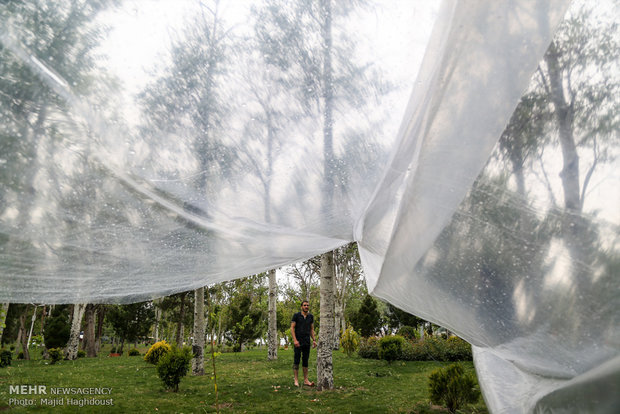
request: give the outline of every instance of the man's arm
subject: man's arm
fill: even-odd
[[[299,347],[300,345],[297,339],[295,333],[295,329],[296,323],[294,320],[291,324],[291,333],[293,340],[294,345],[295,347]]]
[[[310,334],[311,337],[313,342],[313,347],[316,347],[317,345],[315,338],[314,326],[313,322],[311,325]]]

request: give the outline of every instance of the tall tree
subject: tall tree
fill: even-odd
[[[560,239],[570,255],[573,264],[567,276],[576,290],[586,292],[592,283],[586,275],[600,258],[596,225],[588,217],[588,193],[598,171],[606,171],[617,156],[618,136],[617,132],[620,121],[620,83],[617,67],[620,45],[617,34],[617,23],[603,14],[606,7],[576,1],[558,29],[536,72],[527,94],[523,97],[500,141],[504,154],[512,163],[518,191],[522,196],[526,195],[525,172],[540,176],[547,189],[552,211],[548,219],[558,222],[552,228],[554,235]],[[561,191],[555,192],[554,177],[543,162],[547,154],[558,152],[563,163],[559,174]],[[558,307],[578,317],[583,314],[574,294],[571,300],[565,297],[557,298]],[[578,330],[583,327],[573,326]]]
[[[78,354],[80,336],[83,317],[86,309],[87,304],[73,304],[72,320],[69,341],[66,348],[65,355],[66,359],[71,360],[77,359],[77,352]]]
[[[70,336],[69,307],[68,305],[56,305],[51,311],[50,317],[46,318],[44,330],[44,340],[46,349],[57,348],[64,348],[68,341]]]
[[[355,330],[359,331],[363,337],[369,337],[377,334],[381,329],[382,322],[381,318],[381,314],[378,309],[376,300],[374,298],[367,294],[358,311],[354,316],[351,321]]]
[[[230,315],[229,326],[229,334],[233,344],[233,351],[240,352],[246,343],[254,340],[260,336],[260,320],[263,316],[263,312],[252,303],[252,299],[249,292],[243,292],[235,298],[235,300],[230,304],[229,311]]]
[[[279,345],[278,331],[277,298],[277,293],[276,270],[274,268],[268,272],[269,290],[268,321],[268,360],[277,360],[277,352]]]
[[[342,137],[337,137],[334,115],[336,108],[345,111],[347,107],[363,108],[367,94],[359,94],[360,77],[367,74],[368,65],[360,64],[354,55],[355,46],[344,30],[338,33],[336,45],[332,32],[334,18],[344,18],[363,2],[333,2],[329,0],[290,2],[270,0],[258,12],[258,35],[265,61],[280,73],[281,80],[290,90],[293,97],[301,104],[306,116],[313,120],[315,125],[321,125],[323,150],[321,178],[322,186],[320,214],[329,221],[329,213],[335,204],[335,197],[343,195],[339,183],[342,179],[334,146],[334,138],[342,141]],[[331,352],[334,336],[334,252],[327,252],[321,258],[321,298],[319,342],[317,365],[319,389],[329,389],[333,387]],[[325,223],[327,229],[331,223]]]
[[[96,323],[97,305],[91,304],[87,304],[85,311],[85,319],[84,342],[87,357],[96,357],[97,353],[96,340]]]
[[[105,316],[108,310],[108,306],[100,303],[97,307],[96,320],[95,343],[95,352],[98,353],[101,348],[101,339],[103,332],[103,328],[105,320]]]
[[[206,326],[205,323],[205,298],[204,287],[194,290],[194,299],[195,303],[194,308],[194,319],[193,340],[193,344],[192,348],[193,352],[192,367],[192,374],[198,376],[204,375],[204,357],[205,335]]]
[[[346,329],[345,313],[350,286],[362,283],[362,269],[356,243],[351,243],[335,250],[335,253],[335,314],[334,349],[339,349],[340,333]]]
[[[107,314],[107,318],[113,327],[116,333],[121,339],[121,343],[119,352],[122,352],[125,341],[130,342],[147,337],[151,329],[154,318],[154,311],[151,302],[143,302],[126,305],[116,305],[111,307]]]
[[[200,2],[198,12],[194,19],[188,26],[183,40],[174,45],[172,53],[172,63],[166,74],[145,90],[142,95],[151,123],[144,129],[154,128],[166,132],[175,133],[176,128],[192,131],[194,139],[190,145],[194,151],[199,170],[197,186],[197,190],[204,195],[214,189],[213,174],[208,173],[216,170],[224,174],[229,170],[233,152],[222,141],[218,135],[227,111],[226,101],[219,96],[226,67],[225,63],[229,37],[229,32],[221,18],[219,8],[219,0]],[[204,313],[204,288],[199,288],[194,293],[195,298],[194,307],[201,306]],[[187,205],[186,209],[199,215],[210,216],[206,208]],[[195,332],[205,332],[204,317],[199,317],[194,324]],[[195,355],[204,355],[204,344],[199,341],[193,344]],[[194,366],[203,365],[196,360]],[[195,316],[200,310],[196,308],[194,312]]]
[[[424,323],[424,320],[419,318],[414,315],[400,309],[396,307],[391,304],[387,304],[387,320],[388,326],[392,329],[398,329],[404,326],[408,326],[416,328]]]
[[[286,273],[293,278],[296,284],[298,284],[301,290],[298,301],[306,300],[313,304],[312,295],[313,290],[316,286],[316,280],[319,275],[320,269],[320,257],[317,256],[300,263],[296,263],[291,265],[286,268]]]
[[[67,120],[61,116],[67,105],[45,81],[47,70],[45,64],[51,65],[57,77],[70,81],[72,92],[85,96],[93,90],[95,61],[93,51],[97,45],[101,32],[96,23],[97,16],[112,1],[100,0],[88,3],[65,0],[52,2],[34,0],[29,2],[13,1],[4,1],[1,13],[3,22],[14,26],[15,30],[9,29],[12,35],[0,42],[0,88],[3,92],[0,97],[0,153],[14,155],[5,158],[3,167],[0,172],[0,179],[4,184],[0,190],[0,212],[15,211],[13,227],[25,231],[31,223],[33,211],[41,201],[39,195],[46,192],[63,193],[58,186],[51,186],[36,177],[47,175],[53,184],[55,178],[53,168],[40,163],[41,158],[54,156],[53,146],[65,138]],[[28,250],[37,248],[18,237],[11,236],[0,241],[0,245],[8,244],[7,253],[16,247],[22,255],[28,255]],[[49,197],[44,207],[45,211],[51,211],[56,206],[49,204]],[[24,59],[19,50],[29,53],[29,58]],[[54,236],[46,234],[48,243]],[[59,232],[62,226],[55,226]]]
[[[26,361],[30,359],[28,346],[27,342],[27,338],[28,334],[27,333],[26,322],[28,314],[29,309],[29,305],[23,305],[23,311],[19,318],[19,325],[18,342],[21,344],[23,356]]]

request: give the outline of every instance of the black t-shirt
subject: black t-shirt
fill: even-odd
[[[310,345],[310,337],[311,327],[314,321],[314,318],[312,314],[308,313],[308,315],[304,318],[302,311],[294,314],[291,321],[296,323],[295,328],[295,335],[297,340],[299,341],[300,345]]]

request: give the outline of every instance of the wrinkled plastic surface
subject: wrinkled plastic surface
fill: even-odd
[[[354,12],[341,5],[334,8],[332,33],[333,61],[333,156],[324,155],[325,96],[321,77],[323,32],[306,18],[302,40],[314,48],[295,52],[296,32],[280,33],[271,26],[262,2],[222,2],[216,12],[222,19],[213,30],[213,9],[193,2],[175,4],[174,11],[155,1],[147,9],[138,2],[116,7],[108,2],[3,4],[0,8],[0,302],[73,303],[96,302],[122,303],[143,300],[257,273],[304,259],[356,240],[359,245],[369,291],[401,308],[446,327],[474,344],[475,361],[485,398],[492,412],[616,411],[620,405],[619,328],[620,302],[618,229],[620,225],[617,124],[612,124],[601,144],[606,153],[591,178],[587,202],[570,214],[549,194],[562,194],[562,151],[544,137],[558,134],[554,130],[539,138],[545,153],[525,171],[528,192],[515,191],[512,164],[500,156],[498,141],[567,8],[568,1],[497,2],[444,1],[439,8],[423,2],[398,2]],[[264,22],[262,39],[270,38],[271,50],[256,44],[255,21]],[[581,152],[583,182],[592,158]],[[108,31],[91,31],[92,23],[108,25]],[[292,9],[281,5],[281,18]]]

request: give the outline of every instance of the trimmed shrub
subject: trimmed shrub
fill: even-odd
[[[17,359],[19,360],[23,360],[25,357],[24,353],[25,352],[21,351],[17,354]]]
[[[159,377],[165,385],[167,389],[171,389],[173,392],[177,392],[181,378],[185,376],[189,370],[192,357],[191,349],[188,347],[179,348],[173,347],[172,349],[161,356],[157,365],[157,372]]]
[[[0,351],[0,368],[6,367],[11,365],[12,359],[12,355],[13,355],[11,351],[7,349],[4,349]]]
[[[110,349],[110,353],[116,353],[117,351],[116,347],[114,346]]]
[[[470,344],[464,340],[455,336],[451,336],[445,343],[445,356],[447,361],[469,361],[473,360],[472,348]]]
[[[401,359],[405,361],[414,361],[414,347],[415,341],[405,340],[402,346]]]
[[[139,356],[141,355],[139,351],[135,348],[128,350],[128,356]]]
[[[395,360],[400,359],[402,355],[402,350],[405,339],[401,336],[395,335],[383,336],[379,341],[379,347],[378,354],[379,358],[387,361],[390,363]]]
[[[360,340],[359,334],[349,325],[346,330],[342,333],[340,341],[340,346],[342,347],[342,351],[346,353],[350,357],[358,348]]]
[[[476,380],[472,375],[466,374],[463,367],[459,364],[453,364],[445,368],[441,368],[432,372],[429,377],[429,388],[431,403],[445,405],[452,414],[458,409],[469,403],[474,403],[478,401],[480,394]]]
[[[363,358],[379,359],[378,351],[379,351],[378,343],[379,339],[376,337],[370,337],[368,338],[362,338],[359,344],[358,355]]]
[[[48,353],[50,360],[50,364],[54,364],[63,358],[63,349],[61,348],[50,348],[52,349],[48,349]]]
[[[145,361],[155,365],[158,364],[161,357],[171,351],[171,346],[164,340],[157,342],[151,346],[145,355],[144,359]]]
[[[403,326],[397,331],[397,335],[404,337],[407,340],[414,340],[418,337],[418,333],[415,327],[409,326]]]
[[[422,342],[413,340],[414,341],[405,341],[402,351],[402,359],[406,361],[422,361],[427,360],[424,353],[423,348]]]
[[[447,340],[439,338],[430,337],[423,340],[417,340],[408,341],[403,338],[400,355],[397,359],[408,361],[448,361],[452,362],[469,360],[473,360],[472,354],[471,345],[465,341],[457,337],[452,337]],[[383,338],[393,338],[393,336],[387,336],[380,339],[375,337],[367,338],[361,338],[358,353],[362,358],[381,359],[387,359],[380,356],[380,341],[390,341]]]
[[[86,353],[84,350],[78,350],[77,354],[77,358],[82,358],[86,357],[87,354]]]
[[[446,361],[445,343],[446,341],[442,339],[433,337],[426,337],[422,342],[422,360],[427,360]]]

